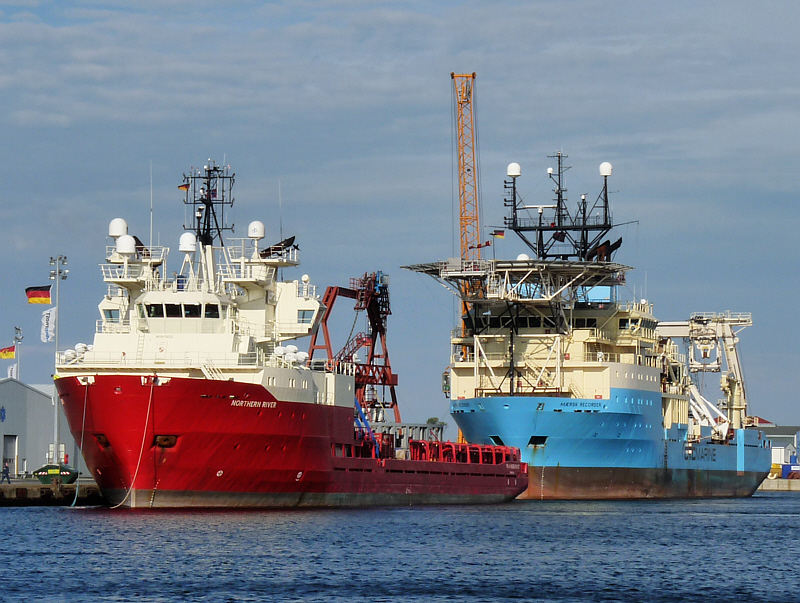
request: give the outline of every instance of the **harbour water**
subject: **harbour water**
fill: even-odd
[[[0,510],[5,534],[0,559],[0,600],[37,602],[170,601],[439,601],[674,602],[711,601],[787,602],[800,600],[798,555],[800,551],[800,494],[787,492],[760,493],[749,499],[669,501],[571,502],[540,501],[481,507],[439,507],[355,510],[229,511],[163,511],[51,508],[10,508]]]

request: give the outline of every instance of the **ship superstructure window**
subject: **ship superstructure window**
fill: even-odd
[[[167,303],[166,305],[165,303],[166,315],[167,318],[178,318],[182,317],[182,313],[181,304],[173,304]]]
[[[145,304],[146,313],[147,317],[152,318],[164,318],[164,308],[162,304]]]
[[[200,318],[201,314],[201,304],[183,304],[183,316],[186,318]]]
[[[103,311],[105,319],[109,321],[119,321],[119,309],[104,309]]]
[[[205,304],[204,311],[204,317],[211,319],[216,319],[220,317],[220,310],[218,304]]]
[[[309,324],[312,322],[314,314],[314,310],[306,310],[300,309],[302,310],[298,310],[298,318],[297,322],[301,324]]]

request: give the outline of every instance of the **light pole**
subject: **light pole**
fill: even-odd
[[[50,265],[54,267],[50,271],[50,280],[55,280],[56,284],[56,292],[55,333],[54,377],[58,358],[59,344],[59,326],[60,320],[59,303],[60,281],[66,279],[69,271],[62,268],[67,265],[67,256],[58,255],[60,256],[50,258]],[[54,413],[54,441],[53,464],[60,466],[59,443],[59,434],[58,397],[57,392],[54,387],[53,397]]]

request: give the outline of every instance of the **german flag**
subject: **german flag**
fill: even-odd
[[[187,191],[189,190],[189,185],[188,183],[184,183],[178,186],[178,187],[180,190]]]
[[[33,287],[29,287],[25,289],[26,295],[28,299],[28,303],[51,304],[51,290],[52,284],[47,286]]]
[[[15,359],[15,346],[12,346],[4,348],[0,348],[0,359]]]

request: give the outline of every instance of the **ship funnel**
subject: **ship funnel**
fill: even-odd
[[[127,223],[124,219],[120,218],[116,218],[110,221],[108,231],[108,235],[113,238],[116,239],[123,235],[126,235],[128,232],[128,227]]]

